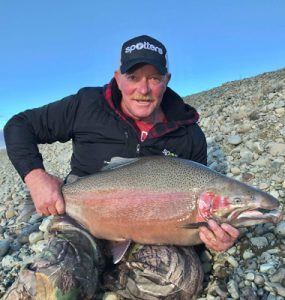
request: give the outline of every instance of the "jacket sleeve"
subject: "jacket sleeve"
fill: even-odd
[[[37,108],[24,111],[12,117],[7,123],[4,128],[4,136],[6,145],[7,153],[12,163],[22,179],[32,170],[38,168],[44,169],[43,161],[37,145],[45,143],[52,143],[56,141],[65,142],[72,138],[72,130],[78,105],[77,96],[73,95],[47,105]]]
[[[192,139],[192,144],[190,156],[190,159],[196,162],[200,163],[204,165],[207,165],[207,144],[205,135],[201,128],[200,128],[198,124],[194,124],[193,126],[190,126],[190,130],[191,130],[190,134]]]

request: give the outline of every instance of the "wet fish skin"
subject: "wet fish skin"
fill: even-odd
[[[258,209],[274,210],[278,208],[279,204],[278,200],[266,193],[218,173],[200,164],[183,159],[159,156],[154,156],[126,160],[104,171],[80,179],[74,183],[65,185],[62,190],[66,206],[66,213],[90,231],[96,237],[116,241],[132,240],[144,244],[160,244],[193,245],[200,243],[198,228],[188,228],[200,222],[204,222],[211,218],[219,222],[226,222],[238,226],[250,226],[246,222],[253,219],[255,223],[278,222],[280,218],[280,214],[259,215],[252,212]],[[251,217],[247,217],[251,211]]]

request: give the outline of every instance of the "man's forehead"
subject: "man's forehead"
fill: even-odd
[[[149,72],[149,71],[156,74],[160,74],[159,70],[154,66],[150,64],[144,63],[139,63],[135,65],[126,72],[126,74],[130,74],[142,72]]]

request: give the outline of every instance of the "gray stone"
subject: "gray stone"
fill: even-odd
[[[241,139],[240,135],[233,135],[229,136],[227,141],[228,141],[229,144],[234,145],[240,145],[238,144],[242,143],[242,139]]]
[[[0,258],[6,255],[7,251],[8,252],[11,245],[11,241],[8,239],[3,239],[5,240],[0,240]]]
[[[37,232],[32,232],[29,236],[29,242],[31,245],[34,244],[43,239],[43,232],[39,231]]]
[[[269,149],[269,153],[273,156],[285,156],[285,143],[282,143],[272,142],[268,144]]]
[[[262,237],[252,237],[250,240],[251,244],[255,247],[259,249],[265,248],[269,245],[268,240],[264,237],[260,236]]]
[[[233,299],[239,299],[240,297],[240,292],[237,284],[234,280],[230,280],[227,285],[227,288],[229,293]]]
[[[1,264],[4,269],[12,269],[16,263],[16,262],[15,258],[10,255],[7,255],[2,259]]]
[[[285,237],[285,220],[281,222],[276,226],[276,230],[275,230],[277,234],[283,237]]]
[[[39,230],[43,232],[48,232],[52,224],[52,222],[53,216],[49,217],[48,217],[44,219],[39,227]]]
[[[263,273],[272,273],[273,270],[274,272],[274,266],[270,263],[266,263],[261,265],[260,266],[260,272]]]

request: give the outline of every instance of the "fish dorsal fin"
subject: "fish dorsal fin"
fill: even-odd
[[[109,242],[110,248],[113,258],[113,263],[116,264],[121,260],[128,249],[131,243],[131,240],[125,240],[123,241],[111,241]]]
[[[110,170],[122,167],[123,166],[128,165],[137,161],[140,158],[130,158],[116,157],[112,157],[110,161],[111,162],[106,162],[106,164],[102,169],[102,171]]]

